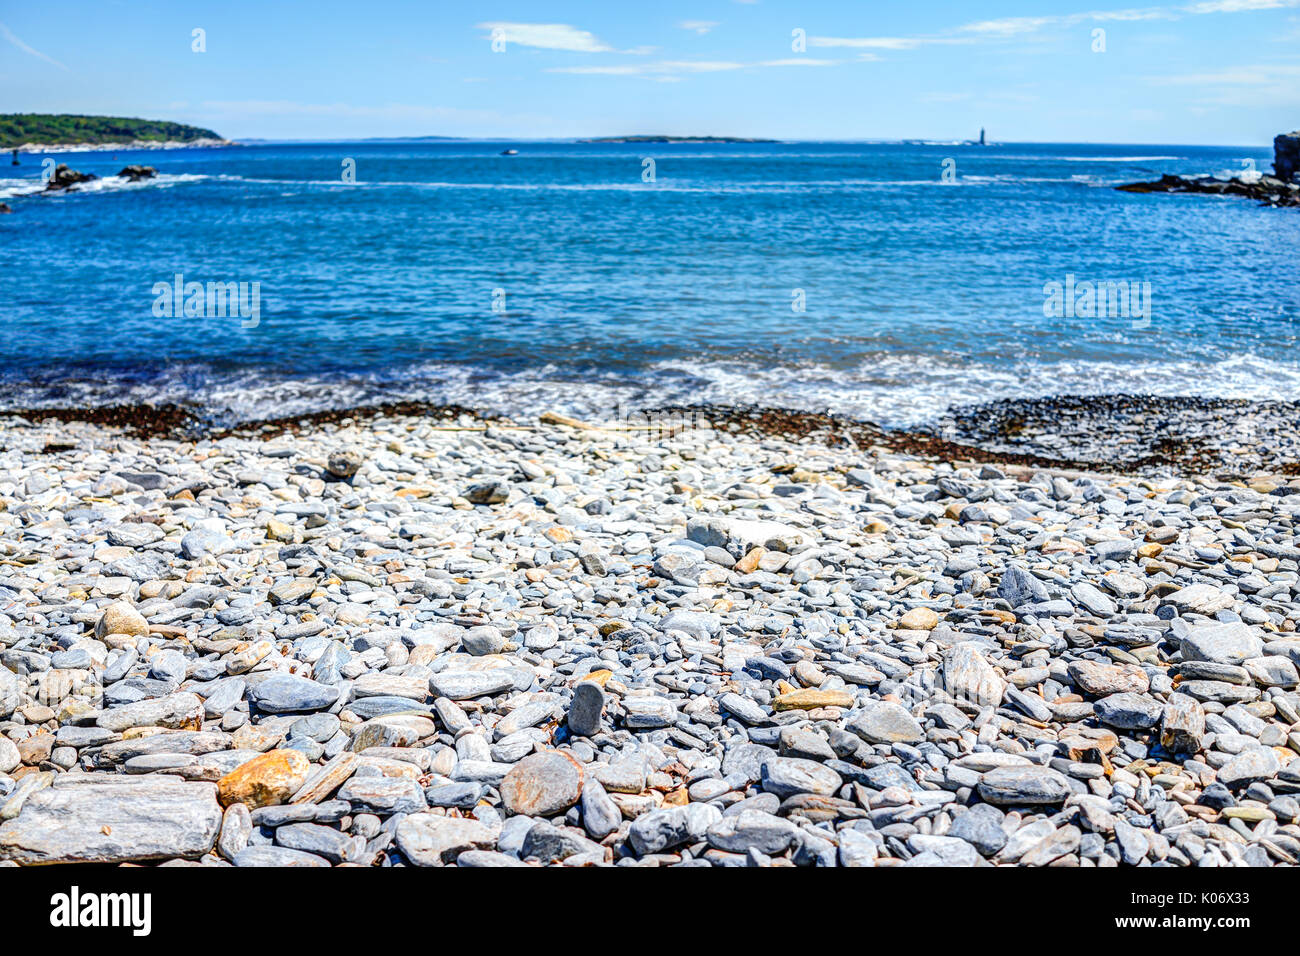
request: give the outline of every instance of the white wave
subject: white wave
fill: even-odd
[[[724,364],[693,366],[678,362],[665,364],[661,369],[687,373],[700,381],[697,400],[708,403],[759,404],[820,409],[895,425],[919,424],[933,420],[951,407],[1011,398],[1125,393],[1275,400],[1300,398],[1300,363],[1285,363],[1240,356],[1213,362],[1184,361],[1139,363],[1100,361],[974,363],[924,356],[909,355],[881,358],[851,370],[819,366],[791,369],[758,368]]]
[[[1056,161],[1067,162],[1096,162],[1119,163],[1164,161],[1178,161],[1187,159],[1188,157],[1169,155],[1158,155],[1154,156],[1100,156],[1058,157]]]
[[[139,189],[164,188],[207,180],[209,176],[201,174],[160,174],[147,179],[133,180],[118,176],[106,176],[78,184],[71,190],[46,190],[45,183],[38,178],[12,179],[0,179],[0,199],[38,195],[44,198],[54,198],[72,195]]]
[[[936,356],[897,355],[880,357],[848,369],[815,364],[774,367],[741,362],[697,362],[686,359],[666,360],[632,373],[579,371],[551,364],[515,373],[439,362],[360,375],[301,377],[248,369],[235,373],[214,373],[205,367],[178,366],[137,382],[75,379],[12,383],[0,388],[0,407],[81,406],[138,402],[192,403],[224,420],[250,420],[407,399],[462,406],[523,419],[550,410],[600,420],[611,420],[626,411],[673,404],[759,405],[821,411],[898,426],[932,423],[950,408],[1004,399],[1126,393],[1258,400],[1300,400],[1300,362],[1277,362],[1244,355],[1213,362],[1180,361],[1130,363],[1103,361],[976,363]]]
[[[44,184],[37,179],[21,179],[5,178],[0,180],[0,200],[41,192],[44,188]]]
[[[207,176],[200,174],[158,174],[153,177],[133,181],[124,177],[110,176],[79,184],[74,192],[92,193],[136,189],[165,188],[206,180]]]
[[[1084,163],[1096,162],[1119,163],[1165,161],[1177,161],[1186,160],[1191,157],[1171,155],[1093,156],[1016,155],[1006,154],[991,154],[988,158],[993,161],[1075,162]]]
[[[1012,174],[968,175],[963,174],[958,177],[959,181],[974,184],[1008,184],[1012,185],[1036,183],[1073,183],[1079,181],[1078,175],[1067,177],[1045,177],[1025,176]]]

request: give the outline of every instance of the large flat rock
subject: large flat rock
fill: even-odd
[[[209,783],[189,783],[173,777],[150,779],[136,777],[110,782],[91,782],[45,788],[29,797],[18,816],[0,826],[0,859],[25,864],[88,862],[107,863],[198,857],[212,849],[219,831],[222,817],[216,798],[216,787]]]

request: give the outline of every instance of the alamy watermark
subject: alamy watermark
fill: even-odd
[[[693,408],[634,410],[619,402],[614,409],[614,426],[624,441],[635,443],[646,441],[658,442],[690,430],[713,428],[705,412]]]
[[[1067,274],[1064,281],[1050,280],[1043,285],[1043,315],[1047,318],[1128,318],[1133,320],[1132,327],[1136,329],[1150,326],[1152,311],[1152,294],[1150,282],[1139,282],[1135,280],[1078,280],[1074,274]]]
[[[172,282],[156,282],[151,290],[155,298],[152,310],[154,316],[160,318],[213,318],[240,317],[242,328],[256,328],[260,322],[260,281],[246,282],[228,281],[186,282],[183,273],[176,273]]]
[[[67,893],[55,893],[50,900],[51,912],[49,918],[50,926],[57,928],[100,928],[121,927],[130,928],[135,937],[149,936],[152,928],[152,897],[150,893],[109,893],[81,892],[77,885],[73,885]]]

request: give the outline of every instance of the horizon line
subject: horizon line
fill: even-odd
[[[562,143],[588,145],[755,145],[812,144],[874,145],[967,145],[980,147],[978,140],[959,138],[930,137],[870,138],[827,138],[729,137],[712,134],[696,137],[671,134],[632,134],[605,136],[533,137],[509,136],[459,136],[428,134],[429,135],[314,138],[226,137],[230,145],[265,144],[287,145],[294,144],[390,143],[432,141],[462,143]],[[1181,142],[1087,140],[990,140],[982,148],[1017,145],[1045,145],[1230,147],[1270,149],[1273,144],[1271,139],[1265,143]],[[661,135],[680,142],[618,142],[618,140]]]

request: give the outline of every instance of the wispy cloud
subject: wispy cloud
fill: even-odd
[[[550,68],[545,72],[585,75],[607,75],[646,76],[717,72],[743,69],[747,64],[730,61],[658,61],[649,63],[556,67]]]
[[[1075,15],[1075,22],[1089,21],[1104,22],[1110,22],[1119,21],[1124,22],[1170,20],[1178,19],[1179,15],[1176,10],[1162,7],[1150,8],[1125,9],[1109,11],[1092,11],[1088,13]]]
[[[820,59],[805,57],[791,57],[791,58],[763,61],[756,65],[764,67],[822,67],[835,65],[841,61],[830,59]]]
[[[1300,5],[1300,0],[1208,0],[1208,2],[1199,2],[1185,8],[1189,13],[1196,14],[1245,12],[1251,11],[1277,9],[1293,7]]]
[[[570,66],[548,68],[547,73],[644,77],[666,82],[678,81],[684,75],[726,72],[756,68],[811,67],[826,67],[838,64],[839,60],[804,57],[786,58],[755,62],[686,60],[669,60],[639,63]]]
[[[892,51],[908,51],[924,46],[1010,40],[1018,37],[1038,34],[1050,29],[1062,29],[1085,23],[1160,21],[1178,20],[1188,16],[1274,10],[1300,7],[1300,0],[1203,0],[1189,5],[1097,10],[1063,15],[1010,17],[972,22],[933,34],[898,37],[836,37],[814,36],[808,38],[809,45],[826,48],[840,47]]]
[[[1271,87],[1289,84],[1293,86],[1300,75],[1300,64],[1256,64],[1213,71],[1151,78],[1149,82],[1155,85],[1172,86],[1252,86]]]
[[[958,28],[960,32],[989,36],[1006,37],[1035,32],[1060,20],[1055,17],[1012,17],[971,23]]]
[[[1150,85],[1166,87],[1187,87],[1196,100],[1187,108],[1195,113],[1204,114],[1219,110],[1248,108],[1253,109],[1261,108],[1293,111],[1295,103],[1294,91],[1300,82],[1300,64],[1260,64],[1244,65],[1203,72],[1147,78]]]
[[[28,54],[51,64],[63,70],[68,70],[67,66],[51,57],[39,51],[27,44],[14,34],[6,24],[0,21],[0,34],[15,47]]]
[[[923,37],[873,37],[853,38],[810,36],[808,42],[809,46],[827,48],[859,48],[890,50],[906,50],[915,49],[930,40]]]
[[[477,28],[489,31],[489,36],[499,36],[505,43],[536,48],[589,53],[614,52],[613,48],[599,40],[594,34],[567,24],[552,24],[505,22],[485,22],[477,24]]]
[[[854,50],[858,61],[878,61],[882,54],[910,51],[929,46],[1005,43],[1024,37],[1031,40],[1052,30],[1063,30],[1085,23],[1172,21],[1199,15],[1240,13],[1300,7],[1300,0],[1197,0],[1191,3],[1088,11],[1064,15],[1022,16],[975,21],[931,33],[906,36],[808,36],[807,43],[810,48]],[[572,74],[646,77],[662,82],[674,82],[687,75],[767,67],[822,67],[834,65],[840,60],[802,57],[787,58],[749,63],[721,60],[662,60],[653,62],[553,67],[546,72]],[[653,47],[617,52],[588,32],[567,25],[504,23],[479,23],[480,29],[499,30],[506,41],[542,48],[595,53],[651,53]],[[678,27],[704,36],[719,25],[717,21],[682,20]]]

